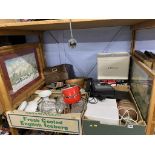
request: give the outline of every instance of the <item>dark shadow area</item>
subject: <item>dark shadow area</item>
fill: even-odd
[[[0,36],[0,46],[13,45],[17,44],[21,44],[26,43],[26,39],[25,36]]]

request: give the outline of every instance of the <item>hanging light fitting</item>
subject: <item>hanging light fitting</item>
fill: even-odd
[[[70,19],[70,31],[71,37],[68,41],[68,43],[69,47],[74,48],[76,47],[77,43],[76,39],[74,39],[72,31],[72,24]]]

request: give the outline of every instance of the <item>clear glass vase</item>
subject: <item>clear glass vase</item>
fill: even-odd
[[[43,112],[56,113],[55,101],[54,103],[53,101],[48,98],[50,97],[44,97],[41,103],[40,107],[40,111]]]
[[[60,114],[63,113],[66,106],[66,104],[64,102],[62,97],[58,98],[57,98],[55,105],[56,109],[56,112]]]

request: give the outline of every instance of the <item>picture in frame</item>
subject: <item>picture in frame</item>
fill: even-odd
[[[11,53],[9,52],[2,55],[0,55],[0,61],[1,69],[3,73],[5,82],[8,89],[8,91],[12,98],[16,97],[17,95],[26,89],[30,86],[35,82],[41,78],[40,71],[40,69],[38,59],[37,52],[35,48],[25,48],[21,49]]]

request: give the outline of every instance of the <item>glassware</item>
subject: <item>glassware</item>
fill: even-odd
[[[58,97],[56,100],[55,106],[56,108],[56,112],[60,114],[63,113],[64,110],[66,106],[64,102],[62,97]]]
[[[41,106],[40,104],[40,110],[41,112],[45,112],[56,113],[55,101],[54,100],[50,100],[49,97],[44,97],[41,103],[40,102]]]
[[[72,105],[71,109],[71,113],[81,113],[84,107],[84,104],[82,100],[81,100],[77,103]]]
[[[52,92],[49,90],[42,90],[39,94],[39,95],[42,99],[42,101],[39,106],[39,110],[42,112],[45,112],[56,113],[55,102],[55,100],[54,99],[50,99],[49,96],[50,96]]]

